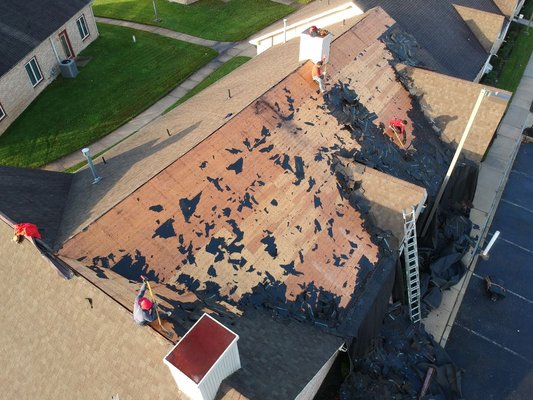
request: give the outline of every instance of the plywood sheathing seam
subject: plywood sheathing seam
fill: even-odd
[[[505,18],[504,16],[479,10],[454,4],[453,6],[468,26],[474,35],[483,47],[490,54],[493,44],[499,36],[501,32]]]
[[[441,133],[442,140],[456,146],[460,140],[481,89],[485,87],[500,96],[490,96],[484,98],[463,149],[463,153],[468,158],[479,163],[484,155],[506,109],[511,93],[500,89],[494,88],[448,76],[435,72],[398,64],[397,69],[404,82],[409,88],[413,95],[417,97],[426,116],[432,120],[436,127]]]

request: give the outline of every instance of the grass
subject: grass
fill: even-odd
[[[191,74],[216,56],[216,52],[208,48],[178,41],[152,34],[121,27],[99,24],[100,37],[80,54],[91,59],[90,63],[81,69],[77,79],[65,79],[59,77],[43,91],[40,95],[8,129],[0,138],[0,164],[27,167],[39,167],[85,146],[104,136],[137,115],[182,82]],[[132,33],[137,37],[137,43],[132,42]]]
[[[165,112],[166,113],[173,109],[209,86],[234,70],[245,63],[251,59],[248,57],[238,56],[231,59],[225,63],[209,75],[185,95],[167,109]]]
[[[293,6],[287,6],[267,0],[233,0],[226,2],[219,0],[201,0],[196,3],[188,5],[183,5],[163,0],[156,0],[157,9],[160,22],[155,22],[154,9],[150,0],[95,0],[93,7],[94,13],[98,16],[127,20],[152,25],[156,25],[202,38],[220,41],[240,41],[245,39],[295,10]]]
[[[482,82],[502,89],[514,92],[517,88],[531,55],[533,51],[533,29],[517,23],[512,23],[508,31],[505,41],[500,48],[496,56],[491,58],[492,71],[483,77]],[[533,1],[528,0],[522,10],[525,19],[527,14],[533,12]]]

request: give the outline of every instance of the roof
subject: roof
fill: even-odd
[[[305,73],[311,66],[306,64],[305,70],[292,74],[209,137],[140,188],[75,237],[65,243],[60,253],[69,258],[85,257],[88,264],[107,267],[131,279],[138,279],[140,274],[149,274],[159,282],[170,283],[176,281],[184,284],[193,292],[204,292],[205,298],[213,295],[231,302],[247,304],[298,302],[302,292],[308,292],[316,303],[320,293],[342,308],[347,305],[358,282],[359,263],[371,272],[378,260],[377,247],[363,229],[361,217],[339,193],[337,182],[328,165],[329,153],[338,147],[339,140],[353,142],[348,132],[325,128],[327,124],[337,125],[336,119],[321,109],[312,83]],[[268,286],[266,294],[262,292],[263,286]]]
[[[165,399],[183,399],[166,367],[161,361],[172,345],[149,330],[135,327],[130,312],[82,277],[76,277],[68,281],[63,280],[41,255],[40,251],[27,239],[19,244],[12,243],[12,227],[0,220],[0,270],[2,274],[0,289],[3,294],[3,307],[11,312],[3,313],[0,333],[4,339],[0,344],[0,361],[2,365],[2,382],[12,382],[2,385],[2,398],[34,398],[57,399],[86,398],[139,398],[139,393],[150,398]]]
[[[226,122],[208,120],[213,109],[206,110],[205,101],[219,112],[219,101],[210,90],[182,106],[114,149],[107,168],[114,167],[112,177],[90,191],[78,189],[77,196],[91,198],[80,208],[83,230],[65,242],[59,254],[73,264],[79,273],[130,311],[141,273],[160,283],[153,286],[161,304],[179,315],[170,322],[178,335],[182,335],[205,307],[218,314],[217,319],[240,337],[239,348],[243,368],[227,379],[227,383],[248,398],[294,398],[345,342],[345,338],[358,333],[352,322],[381,317],[367,295],[369,290],[388,301],[391,286],[382,285],[375,276],[394,276],[394,266],[383,240],[376,235],[362,199],[379,204],[380,191],[362,193],[337,175],[335,159],[345,154],[356,167],[365,162],[362,187],[373,182],[393,182],[394,187],[413,195],[398,200],[406,204],[420,199],[426,190],[434,195],[451,157],[451,147],[441,142],[417,102],[397,80],[393,66],[397,61],[381,40],[395,29],[393,20],[379,8],[362,17],[359,23],[334,41],[328,68],[330,94],[325,102],[318,98],[310,73],[311,64],[307,62],[276,85],[268,74],[259,75],[271,88]],[[406,152],[386,125],[393,116],[410,120],[407,144],[414,151]],[[169,138],[162,127],[178,119],[186,125]],[[262,58],[250,67],[265,72]],[[197,111],[193,118],[182,110]],[[225,100],[234,105],[240,97]],[[253,82],[260,89],[265,82]],[[389,197],[383,206],[395,202]],[[195,130],[202,124],[202,135]]]
[[[275,398],[279,399],[294,398],[324,364],[328,360],[332,357],[345,341],[344,338],[330,335],[313,326],[282,318],[275,318],[265,310],[248,309],[244,314],[227,304],[218,305],[211,299],[200,299],[186,289],[183,284],[167,285],[152,283],[152,289],[158,302],[163,309],[172,311],[171,319],[162,319],[163,329],[156,323],[150,325],[174,344],[183,336],[204,313],[208,313],[239,336],[238,346],[242,368],[225,381],[234,389],[239,391],[238,399]],[[93,284],[122,306],[132,312],[133,299],[140,289],[140,283],[127,280],[111,270],[103,268],[88,268],[76,260],[65,259],[77,274]],[[233,394],[224,394],[221,389],[220,398],[234,399]],[[285,338],[282,342],[273,338]],[[280,354],[284,354],[284,358],[280,359]],[[305,336],[305,342],[300,341]]]
[[[311,63],[307,63],[276,85],[196,146],[124,199],[64,244],[60,254],[88,266],[99,274],[119,274],[136,282],[142,273],[159,282],[158,293],[165,287],[165,299],[176,309],[180,309],[180,295],[194,293],[203,305],[217,309],[217,304],[236,306],[236,316],[222,322],[240,336],[239,347],[243,368],[229,379],[230,385],[249,398],[294,398],[342,344],[344,336],[357,334],[342,317],[364,296],[365,283],[379,268],[379,248],[361,215],[344,195],[331,168],[333,154],[345,146],[357,147],[357,142],[316,95],[316,87],[310,76]],[[344,41],[339,39],[339,52],[347,56],[332,62],[330,72],[334,82],[348,73],[357,74],[361,64],[375,65],[374,58],[388,54],[383,44],[371,47],[387,28],[390,18],[381,12],[375,12]],[[375,96],[374,106],[389,110],[382,118],[388,118],[394,107],[390,98]],[[369,58],[361,57],[359,63],[351,63],[350,52],[362,51],[369,47]],[[332,333],[341,322],[346,328],[340,337],[326,334],[322,329]],[[363,48],[351,49],[353,35],[359,35]],[[394,91],[408,98],[408,93],[394,80]],[[389,85],[388,73],[395,74],[387,62],[382,68],[388,68],[387,77],[378,84]],[[280,341],[271,338],[283,337],[283,355],[280,359]]]
[[[29,53],[69,20],[93,0],[71,0],[67,1],[57,0],[1,0],[0,5],[0,55],[0,77],[7,72]]]
[[[504,15],[495,14],[457,5],[454,4],[454,7],[464,20],[486,51],[489,54],[496,39],[500,36],[505,19]]]
[[[366,11],[373,7],[380,6],[406,31],[413,35],[421,46],[429,51],[442,67],[437,71],[450,75],[469,80],[473,80],[479,72],[487,59],[488,55],[482,46],[454,8],[452,4],[456,4],[496,14],[502,14],[492,0],[445,0],[428,2],[424,0],[407,0],[403,1],[391,0],[356,0],[357,5]]]
[[[504,15],[508,16],[512,16],[511,15],[517,5],[517,0],[493,0],[494,2]]]
[[[477,98],[482,88],[486,88],[491,94],[483,99],[469,134],[463,148],[463,154],[468,158],[477,162],[481,160],[487,149],[502,118],[512,94],[507,91],[459,79],[423,69],[410,67],[398,64],[399,75],[409,89],[419,100],[423,111],[428,118],[432,120],[436,127],[442,134],[442,140],[450,144],[455,148],[460,141],[465,127],[470,116]]]
[[[0,166],[0,211],[16,223],[30,222],[37,225],[42,235],[42,240],[48,244],[54,242],[63,214],[64,209],[67,203],[72,178],[70,174],[38,170],[34,170],[12,167]]]
[[[207,314],[204,314],[170,352],[165,358],[166,361],[186,375],[190,379],[199,384],[208,372],[222,355],[238,337],[232,332]]]
[[[335,327],[341,322],[348,306],[363,292],[358,290],[379,266],[379,248],[359,210],[340,186],[332,166],[334,153],[351,149],[359,151],[357,159],[385,173],[426,188],[435,195],[452,153],[436,136],[419,108],[396,78],[394,69],[388,64],[394,59],[380,40],[394,22],[380,9],[371,12],[353,28],[334,41],[331,57],[332,82],[344,80],[343,86],[332,85],[328,101],[318,100],[310,74],[311,64],[307,63],[275,86],[210,136],[142,186],[66,243],[59,253],[64,257],[79,260],[92,268],[108,268],[132,280],[138,280],[142,273],[161,283],[179,283],[202,298],[210,298],[240,307],[265,307],[280,315],[308,319],[308,308],[328,326]],[[365,123],[365,140],[345,127],[353,122],[343,114],[342,96],[351,90],[357,91],[369,117]],[[407,118],[414,129],[410,131],[408,143],[415,151],[408,157],[380,128],[394,117]],[[418,204],[423,196],[423,189],[410,186],[417,194],[411,198]]]

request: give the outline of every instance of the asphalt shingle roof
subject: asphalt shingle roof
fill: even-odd
[[[47,171],[26,169],[13,167],[0,166],[0,211],[16,223],[29,222],[37,225],[42,235],[43,241],[50,245],[54,241],[65,207],[73,176],[70,174]]]
[[[25,56],[45,40],[92,0],[70,0],[66,1],[56,0],[1,0],[0,5],[0,77],[7,72]]]
[[[473,80],[487,59],[488,54],[454,8],[452,4],[456,4],[501,15],[500,9],[490,0],[404,0],[356,0],[355,3],[365,11],[377,6],[381,7],[404,29],[415,37],[418,43],[430,52],[435,59],[444,67],[440,72],[464,79]]]

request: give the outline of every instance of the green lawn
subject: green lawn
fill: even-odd
[[[163,0],[155,0],[161,22],[155,22],[154,11],[151,0],[95,0],[93,7],[95,15],[106,17],[133,21],[141,23],[160,26],[176,31],[207,39],[222,41],[239,41],[247,38],[254,33],[280,19],[296,9],[291,6],[287,6],[267,0],[233,0],[226,2],[219,0],[202,0],[190,5],[183,5]]]
[[[209,86],[234,70],[243,64],[250,60],[250,57],[238,56],[231,59],[225,63],[209,75],[191,90],[184,96],[168,108],[165,113],[173,109]]]
[[[505,41],[498,52],[497,56],[491,58],[492,71],[483,77],[482,82],[503,89],[514,92],[518,85],[526,67],[533,50],[533,29],[529,28],[529,34],[527,34],[528,30],[527,26],[521,25],[516,23],[512,23],[508,31]]]
[[[38,167],[79,149],[117,128],[147,108],[175,87],[190,75],[217,55],[215,50],[166,38],[149,33],[116,26],[99,24],[100,37],[80,54],[92,58],[88,65],[80,69],[80,73],[76,79],[57,78],[25,111],[0,138],[0,164],[29,167]],[[132,43],[132,33],[137,37],[137,43]]]

